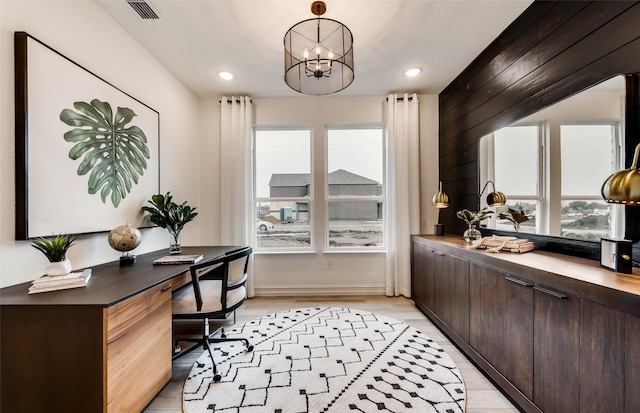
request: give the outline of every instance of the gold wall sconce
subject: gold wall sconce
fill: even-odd
[[[449,205],[449,199],[447,194],[443,192],[442,187],[442,182],[440,181],[439,187],[439,191],[433,196],[432,201],[433,206],[437,208],[442,209],[447,208]]]
[[[607,178],[603,184],[601,190],[601,194],[604,200],[608,203],[612,203],[630,205],[640,205],[640,170],[638,170],[638,160],[640,152],[640,143],[635,148],[634,156],[631,168],[622,170],[614,173]]]
[[[506,196],[501,192],[495,190],[495,185],[493,181],[487,181],[482,190],[480,194],[481,199],[489,183],[493,186],[493,191],[488,194],[486,198],[487,205],[490,207],[494,207],[503,206],[506,204],[507,200]]]
[[[440,180],[439,187],[439,191],[433,196],[432,201],[433,206],[439,209],[443,209],[448,208],[449,204],[449,198],[447,194],[443,192],[442,186],[442,182]],[[444,236],[444,224],[436,223],[434,226],[434,235],[439,236]]]

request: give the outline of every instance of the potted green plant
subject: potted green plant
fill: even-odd
[[[476,224],[492,215],[494,211],[487,209],[489,208],[485,208],[477,212],[473,212],[467,209],[462,210],[457,212],[457,217],[463,220],[468,224],[468,228],[463,234],[464,239],[469,243],[481,238],[482,236],[480,231],[476,229]]]
[[[504,219],[511,222],[513,224],[515,232],[519,231],[520,224],[529,220],[529,217],[521,210],[508,207],[508,214],[503,212],[499,213],[498,216],[499,219]]]
[[[71,262],[66,256],[67,251],[74,243],[76,239],[75,237],[69,234],[59,234],[48,238],[44,237],[37,238],[32,241],[32,246],[43,253],[49,261],[49,265],[45,269],[46,275],[53,276],[69,274],[72,269]]]
[[[186,201],[179,204],[173,202],[173,197],[169,191],[165,194],[154,194],[148,202],[151,206],[143,206],[142,210],[149,213],[151,222],[163,228],[167,229],[171,237],[170,246],[170,254],[181,254],[180,238],[180,234],[186,224],[194,219],[198,214],[195,207],[189,206]]]

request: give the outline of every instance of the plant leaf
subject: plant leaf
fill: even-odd
[[[60,114],[60,120],[67,125],[77,127],[64,133],[64,140],[75,144],[67,154],[72,161],[83,158],[77,169],[77,175],[85,175],[90,172],[87,185],[89,194],[99,193],[104,204],[108,197],[115,208],[128,194],[147,168],[147,160],[150,156],[146,135],[138,126],[125,127],[136,115],[134,111],[128,108],[118,107],[114,115],[110,103],[94,99],[90,102],[74,102],[74,107],[77,111],[65,108]]]
[[[171,194],[168,191],[165,195],[161,194],[152,195],[151,199],[147,202],[153,206],[143,206],[142,210],[149,213],[151,222],[165,229],[176,239],[186,224],[194,219],[198,214],[195,207],[190,207],[186,201],[179,205],[174,202]]]

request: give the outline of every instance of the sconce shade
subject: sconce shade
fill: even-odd
[[[601,190],[601,194],[604,200],[608,203],[614,203],[630,205],[640,205],[640,172],[637,168],[638,159],[640,151],[640,143],[635,148],[634,156],[631,168],[620,171],[613,174],[608,177],[603,184]]]
[[[503,206],[506,204],[507,200],[506,196],[501,192],[495,190],[495,186],[493,181],[487,181],[482,190],[480,194],[481,198],[487,188],[487,187],[490,182],[493,188],[493,192],[489,193],[486,198],[487,205],[490,207],[494,207]]]
[[[320,1],[314,1],[311,7],[311,12],[319,17],[302,21],[290,28],[285,35],[284,42],[285,83],[295,91],[309,95],[325,95],[335,93],[348,87],[354,79],[353,37],[351,31],[344,25],[337,21],[320,17],[326,10],[325,4]]]
[[[442,182],[440,182],[439,192],[438,192],[433,196],[432,201],[434,207],[439,208],[441,209],[446,208],[449,206],[449,199],[447,194],[442,191]]]
[[[487,204],[492,207],[500,206],[504,206],[505,205],[507,200],[505,195],[501,192],[496,191],[488,194],[486,198]]]

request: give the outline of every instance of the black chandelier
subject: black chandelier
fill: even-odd
[[[311,6],[311,11],[317,18],[301,21],[289,29],[284,37],[285,57],[285,73],[284,80],[287,85],[298,92],[310,95],[325,95],[337,92],[346,88],[352,83],[354,78],[353,37],[351,31],[341,23],[332,19],[320,18],[326,11],[326,4],[321,1],[314,1]]]

